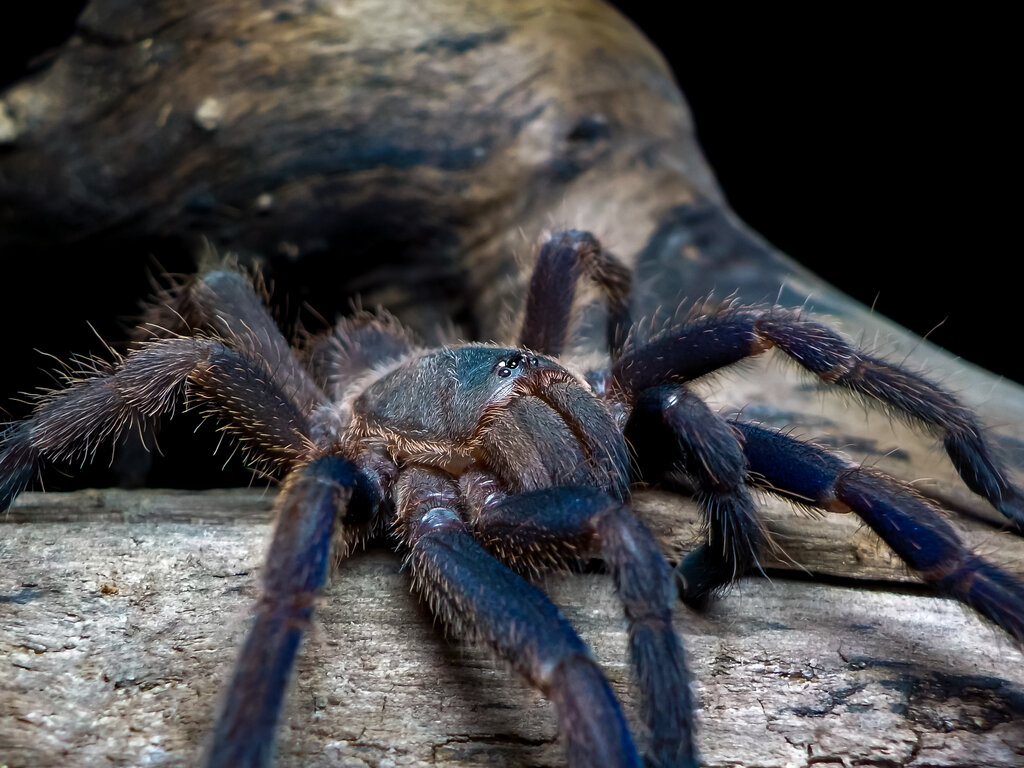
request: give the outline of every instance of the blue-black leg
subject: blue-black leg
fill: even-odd
[[[755,505],[746,484],[746,462],[736,429],[683,386],[665,386],[647,388],[638,397],[624,433],[636,451],[636,462],[642,477],[656,478],[682,470],[692,482],[704,515],[704,541],[678,564],[676,570],[680,597],[693,607],[703,608],[715,590],[730,583],[757,566],[758,558],[765,536]]]
[[[612,370],[612,386],[628,400],[651,387],[692,380],[775,346],[825,383],[841,387],[939,436],[951,460],[967,486],[987,500],[1013,522],[1018,531],[1024,531],[1024,493],[1012,484],[1006,471],[982,435],[982,430],[974,414],[955,397],[920,375],[857,350],[832,329],[787,310],[732,307],[701,316],[658,333],[644,343],[627,349]]]
[[[235,437],[255,461],[289,466],[303,459],[308,450],[308,415],[277,386],[263,363],[214,339],[170,338],[148,342],[131,352],[117,365],[85,371],[65,388],[41,399],[28,419],[8,426],[0,436],[0,510],[5,509],[37,470],[40,461],[90,460],[102,444],[112,444],[129,430],[141,428],[174,408],[187,394],[202,402],[207,412],[218,417],[225,432]]]
[[[681,324],[672,326],[637,344],[629,345],[611,369],[612,386],[628,399],[633,397],[647,389],[669,383],[681,383],[696,379],[768,349],[771,345],[759,340],[755,325],[759,313],[752,310],[729,308],[719,312],[695,317]]]
[[[379,502],[378,493],[353,463],[335,456],[316,460],[293,473],[279,497],[274,535],[266,559],[262,594],[256,607],[253,623],[238,659],[209,742],[205,760],[205,768],[262,768],[272,760],[276,729],[300,642],[312,616],[314,601],[323,586],[329,569],[336,520],[346,529],[360,529],[369,523]]]
[[[557,356],[562,354],[569,339],[570,323],[577,284],[581,275],[589,278],[604,292],[607,308],[607,342],[612,359],[617,359],[624,343],[630,324],[628,304],[632,277],[628,269],[615,258],[606,252],[590,233],[577,230],[566,230],[551,235],[543,244],[531,277],[520,339],[520,345],[546,355]]]
[[[414,339],[396,318],[381,310],[375,312],[357,311],[351,316],[340,318],[331,333],[314,338],[306,350],[306,361],[326,392],[336,401],[343,399],[353,384],[373,370],[408,355],[416,346]]]
[[[421,468],[404,471],[399,480],[399,515],[403,538],[410,548],[409,560],[419,589],[439,617],[448,625],[482,640],[555,705],[570,768],[640,768],[642,764],[618,703],[590,651],[547,596],[493,558],[472,535],[456,510],[461,504],[459,489],[448,477]]]
[[[970,489],[987,499],[1014,524],[1018,531],[1024,531],[1024,494],[1011,483],[1005,470],[982,435],[982,430],[974,414],[951,394],[942,390],[920,375],[859,351],[828,327],[787,313],[769,313],[757,321],[759,333],[805,368],[827,383],[842,387],[866,399],[883,405],[899,417],[922,424],[941,438],[946,451],[959,474]]]
[[[470,504],[480,506],[473,528],[485,547],[510,563],[541,567],[549,561],[588,553],[598,548],[612,574],[629,623],[630,651],[648,737],[648,766],[691,768],[698,764],[694,742],[693,704],[689,687],[690,680],[682,645],[672,625],[672,610],[676,596],[670,570],[649,530],[621,503],[592,487],[555,487],[487,501],[489,490],[485,483],[469,493]]]
[[[743,443],[752,480],[768,490],[800,503],[838,512],[855,512],[914,570],[939,593],[950,596],[970,606],[1005,630],[1019,641],[1024,642],[1024,583],[968,549],[954,530],[935,508],[919,496],[890,478],[846,462],[823,450],[775,431],[744,423],[735,423],[745,438]]]
[[[190,335],[200,332],[214,334],[247,356],[261,360],[276,388],[280,390],[305,413],[326,401],[323,394],[296,359],[294,353],[267,308],[264,289],[259,277],[255,286],[252,278],[235,269],[223,267],[208,271],[171,288],[153,299],[142,326],[154,336],[175,336],[178,332]]]

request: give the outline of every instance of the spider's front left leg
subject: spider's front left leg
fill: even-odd
[[[826,383],[841,387],[940,437],[952,463],[968,488],[985,498],[1009,520],[1016,531],[1024,533],[1024,494],[1009,480],[1009,474],[990,447],[973,412],[952,395],[920,375],[854,348],[829,327],[803,318],[797,313],[779,308],[728,307],[666,329],[645,342],[626,350],[612,369],[612,386],[620,398],[630,402],[646,389],[672,383],[685,383],[775,347]]]
[[[676,597],[670,570],[649,530],[621,503],[594,487],[552,487],[505,497],[485,475],[466,475],[463,483],[468,502],[474,511],[473,530],[484,546],[504,561],[521,568],[543,569],[555,563],[598,552],[611,571],[628,623],[631,660],[641,701],[641,714],[647,728],[649,765],[679,768],[696,768],[698,761],[694,740],[694,714],[689,675],[682,645],[672,625],[672,611]]]
[[[334,556],[346,554],[343,550],[371,524],[381,500],[380,476],[346,459],[329,455],[310,462],[290,474],[276,505],[276,525],[266,558],[262,593],[254,611],[253,622],[240,653],[207,748],[204,764],[209,768],[262,768],[271,762],[278,721],[301,639],[311,619],[314,601],[324,585],[331,559],[333,541]]]
[[[480,638],[554,704],[570,768],[641,768],[642,764],[620,708],[604,676],[587,647],[550,600],[544,594],[493,558],[475,539],[456,510],[463,505],[459,488],[449,476],[437,471],[414,467],[403,470],[398,482],[398,511],[401,534],[410,551],[409,558],[417,585],[439,617],[452,628]]]

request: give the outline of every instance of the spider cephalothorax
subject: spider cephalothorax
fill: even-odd
[[[443,469],[457,477],[471,467],[487,467],[511,493],[558,485],[595,485],[622,499],[628,486],[625,446],[621,432],[587,386],[554,361],[528,351],[476,344],[415,354],[374,381],[341,408],[350,412],[345,439],[381,447],[400,465],[414,463]]]
[[[208,766],[258,766],[270,763],[275,729],[290,670],[331,561],[372,530],[390,530],[404,549],[418,589],[445,623],[480,639],[554,702],[570,766],[640,766],[643,751],[652,766],[696,766],[692,705],[683,650],[671,622],[676,596],[699,608],[718,589],[754,567],[766,537],[750,492],[753,485],[809,506],[857,514],[934,588],[969,605],[1020,641],[1024,639],[1024,584],[967,549],[931,503],[887,477],[776,431],[715,413],[688,388],[688,382],[774,345],[824,381],[849,390],[937,433],[966,484],[1002,511],[1017,529],[1024,527],[1021,495],[992,454],[971,411],[926,379],[855,349],[826,327],[781,308],[730,306],[673,324],[643,340],[629,329],[629,273],[588,234],[572,231],[550,237],[541,250],[527,299],[518,347],[468,343],[424,350],[387,314],[358,313],[296,354],[281,336],[248,279],[235,270],[215,270],[168,292],[150,317],[155,336],[110,366],[96,366],[42,399],[29,419],[8,426],[0,443],[0,507],[6,507],[43,461],[91,455],[99,445],[169,410],[180,397],[199,404],[262,464],[285,472],[260,600],[205,753]],[[599,554],[612,574],[629,625],[629,649],[644,726],[639,749],[598,664],[553,603],[516,572],[539,569]],[[705,511],[705,541],[672,569],[628,505],[631,481],[655,482],[684,473]],[[577,281],[590,278],[605,295],[609,365],[581,376],[562,363]]]

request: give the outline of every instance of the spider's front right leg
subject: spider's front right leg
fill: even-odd
[[[641,768],[642,764],[620,708],[604,676],[587,647],[551,601],[543,593],[493,558],[472,535],[456,510],[462,505],[458,486],[445,474],[418,468],[405,469],[398,482],[398,514],[403,538],[410,549],[409,559],[418,586],[436,613],[450,626],[480,638],[554,704],[570,768]]]
[[[202,400],[210,413],[221,418],[223,428],[263,462],[291,466],[308,455],[308,415],[276,385],[263,364],[213,338],[171,338],[147,342],[130,352],[119,364],[71,380],[68,387],[43,397],[27,420],[10,424],[0,436],[0,510],[5,510],[30,480],[41,461],[91,460],[101,444],[116,441],[132,428],[141,428],[171,409],[186,392]]]
[[[262,594],[254,611],[254,620],[238,659],[205,755],[205,768],[262,768],[271,762],[278,721],[301,638],[312,617],[314,600],[324,585],[331,558],[332,542],[351,540],[372,522],[383,493],[375,474],[342,457],[321,457],[293,472],[276,504],[276,526],[265,564]],[[336,520],[341,530],[335,531]]]

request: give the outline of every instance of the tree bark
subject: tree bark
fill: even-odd
[[[269,535],[271,495],[242,490],[221,492],[103,491],[23,495],[2,525],[0,552],[0,644],[7,668],[0,678],[0,764],[9,766],[194,765],[258,592],[262,553]],[[1010,642],[954,602],[925,595],[872,537],[841,515],[812,520],[781,507],[769,509],[770,528],[789,553],[765,579],[747,579],[700,617],[680,607],[675,621],[690,657],[700,709],[699,745],[706,766],[898,765],[903,766],[1017,766],[1024,752],[1024,657]],[[558,766],[564,763],[550,706],[479,647],[445,635],[410,590],[399,556],[375,547],[343,563],[319,604],[315,626],[305,645],[278,746],[280,766]],[[624,620],[607,575],[553,573],[541,582],[591,646],[632,717],[634,702],[627,661]],[[668,550],[690,538],[697,523],[694,505],[666,494],[647,493],[636,498],[638,514],[664,534],[666,518],[675,525],[664,541]],[[983,549],[999,545],[1012,570],[1020,575],[1024,543],[979,529],[970,534]],[[826,580],[789,577],[795,567],[834,576]],[[815,547],[789,547],[812,528]]]

